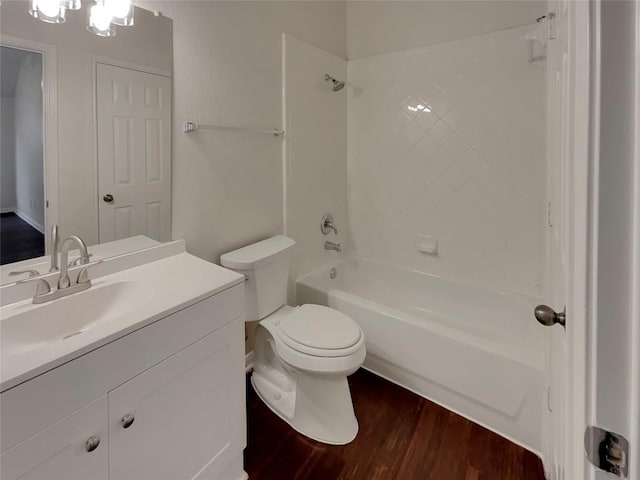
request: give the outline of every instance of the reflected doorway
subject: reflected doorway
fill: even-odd
[[[0,157],[0,264],[5,264],[45,255],[45,229],[46,223],[43,124],[43,54],[2,45],[0,49],[0,84],[1,88]]]

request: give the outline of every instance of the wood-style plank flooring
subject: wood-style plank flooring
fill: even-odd
[[[45,251],[44,244],[45,240],[44,235],[23,220],[14,213],[4,213],[0,215],[0,264],[2,265],[41,256],[43,256]]]
[[[429,401],[364,370],[360,370],[349,379],[356,414],[360,427],[358,436],[351,444],[344,446],[330,446],[313,441],[297,433],[268,409],[257,396],[248,381],[248,445],[245,451],[245,468],[251,480],[511,480],[544,480],[541,462],[535,455],[499,436]]]

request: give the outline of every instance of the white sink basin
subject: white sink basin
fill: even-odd
[[[88,290],[40,305],[32,305],[29,301],[0,308],[0,347],[4,355],[18,354],[34,350],[81,335],[99,325],[125,315],[153,298],[153,288],[140,282],[130,281],[121,281],[102,285],[95,285]]]

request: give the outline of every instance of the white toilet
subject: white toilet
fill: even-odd
[[[320,442],[339,445],[348,443],[355,438],[358,428],[346,376],[355,372],[363,363],[366,352],[363,332],[357,324],[347,316],[329,307],[309,304],[295,307],[286,306],[286,298],[291,251],[296,242],[285,236],[277,236],[222,255],[221,264],[246,276],[245,321],[261,320],[256,331],[254,350],[252,383],[257,393],[267,406],[300,433]]]

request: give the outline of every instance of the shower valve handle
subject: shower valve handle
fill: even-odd
[[[328,235],[332,230],[334,234],[339,233],[334,225],[333,221],[333,217],[331,213],[325,213],[322,218],[321,223],[321,231],[324,235]]]

